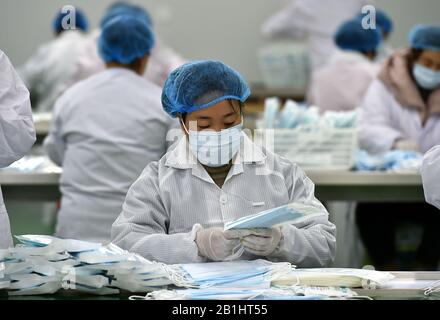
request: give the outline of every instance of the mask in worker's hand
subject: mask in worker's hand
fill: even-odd
[[[436,71],[419,64],[415,64],[413,69],[413,73],[414,77],[419,85],[423,88],[427,90],[433,90],[439,87],[440,87],[440,71]]]

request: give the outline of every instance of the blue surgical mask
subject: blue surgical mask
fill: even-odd
[[[190,149],[197,158],[200,163],[209,167],[220,167],[228,164],[238,151],[240,147],[241,134],[243,126],[242,121],[240,124],[230,128],[219,131],[221,132],[209,131],[201,131],[187,130],[184,124],[183,125],[189,136]]]
[[[413,70],[413,74],[417,82],[420,86],[421,87],[427,90],[431,90],[435,89],[440,86],[440,71],[436,71],[419,64],[415,64]]]

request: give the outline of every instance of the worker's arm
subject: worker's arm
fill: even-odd
[[[112,242],[124,249],[135,252],[152,261],[157,261],[169,264],[180,263],[202,262],[206,260],[198,255],[198,249],[195,241],[197,228],[189,232],[185,233],[168,234],[169,216],[164,207],[161,199],[159,187],[157,161],[149,164],[141,175],[134,183],[129,190],[120,215],[114,223],[111,234]]]
[[[361,148],[373,154],[383,153],[391,150],[397,140],[403,138],[402,133],[394,128],[391,123],[391,117],[390,110],[393,103],[392,99],[392,95],[380,80],[374,80],[367,92],[360,108],[358,124],[359,128],[359,143]]]
[[[9,165],[23,156],[32,146],[36,139],[36,135],[32,117],[29,95],[28,91],[14,69],[6,55],[0,50],[0,167],[4,167]]]
[[[43,145],[46,153],[51,160],[57,165],[62,166],[66,149],[66,143],[63,136],[62,132],[63,122],[63,113],[65,110],[63,95],[56,103],[54,108],[52,125],[50,131],[48,135],[45,139]]]
[[[282,237],[279,245],[275,252],[268,257],[269,260],[278,261],[287,261],[300,267],[322,267],[327,266],[333,262],[336,250],[336,228],[328,219],[328,213],[324,206],[314,197],[314,184],[297,165],[291,164],[290,174],[286,175],[286,184],[290,193],[290,202],[302,203],[314,206],[323,211],[324,215],[304,222],[291,224],[282,224],[281,229]]]

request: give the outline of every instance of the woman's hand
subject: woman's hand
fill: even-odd
[[[268,256],[274,252],[280,244],[282,236],[281,227],[272,227],[274,228],[254,229],[231,230],[231,236],[239,237],[244,248],[248,252],[255,255],[264,257]]]
[[[211,260],[216,261],[222,261],[233,254],[234,254],[234,250],[240,246],[240,241],[238,237],[229,231],[224,231],[223,228],[208,228],[206,229],[202,229],[197,232],[196,238],[196,242],[199,252],[199,254]]]

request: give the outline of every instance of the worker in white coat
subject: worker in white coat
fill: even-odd
[[[345,21],[351,19],[361,12],[361,9],[372,1],[366,0],[293,0],[287,7],[268,19],[264,24],[262,28],[262,34],[267,37],[274,38],[284,38],[307,39],[311,57],[312,67],[314,70],[325,65],[336,48],[333,39],[334,34],[338,27]]]
[[[128,16],[120,16],[109,21],[101,34],[99,42],[99,53],[108,66],[105,70],[77,84],[63,94],[57,102],[54,111],[54,124],[44,143],[45,149],[52,160],[63,167],[60,183],[62,197],[56,232],[58,237],[104,242],[109,242],[111,226],[120,212],[126,193],[130,186],[149,162],[160,159],[167,149],[166,135],[173,123],[161,108],[160,98],[161,92],[159,87],[140,76],[146,68],[150,51],[154,44],[154,36],[149,26],[139,19]]]
[[[6,167],[23,156],[32,146],[36,140],[36,136],[32,117],[29,93],[22,81],[14,69],[7,56],[0,49],[0,167]],[[0,249],[9,248],[12,244],[9,220],[0,187]]]
[[[173,117],[178,117],[185,135],[158,161],[150,163],[129,190],[120,215],[112,226],[112,241],[124,249],[136,252],[148,259],[170,264],[213,261],[238,258],[235,249],[243,246],[242,259],[266,258],[275,261],[288,261],[300,266],[326,266],[332,262],[335,254],[335,226],[328,221],[328,214],[325,208],[314,196],[314,184],[297,165],[254,144],[242,131],[242,105],[251,93],[242,76],[221,62],[208,60],[188,63],[173,71],[165,83],[162,95],[162,107]],[[301,223],[286,223],[273,228],[223,232],[225,222],[290,203],[299,202],[313,206],[322,212],[322,216],[306,220]]]
[[[371,153],[381,153],[393,150],[415,151],[425,153],[440,142],[440,25],[418,25],[411,30],[409,37],[411,48],[394,53],[385,63],[378,79],[371,84],[362,105],[359,117],[359,130],[360,146]],[[437,234],[440,223],[440,216],[436,208],[423,202],[407,202],[403,203],[362,203],[357,206],[357,223],[364,243],[377,269],[390,270],[436,270],[440,259],[440,239]],[[396,243],[397,233],[404,223],[410,224],[421,230],[419,238],[413,240],[413,258],[406,261],[408,253],[400,254]],[[410,232],[414,237],[416,237],[416,232]]]
[[[440,209],[440,144],[426,153],[423,160],[422,171],[421,169],[424,190],[425,194],[426,201]]]
[[[175,69],[186,61],[172,49],[164,44],[161,40],[156,37],[155,46],[152,48],[149,60],[149,66],[146,70],[143,76],[154,83],[162,87],[167,77]],[[98,53],[97,49],[98,41],[102,29],[96,29],[87,37],[86,44],[81,51],[78,58],[78,65],[77,72],[75,76],[75,81],[83,80],[94,74],[103,70],[105,65]],[[140,7],[127,3],[121,2],[117,2],[108,9],[101,21],[101,28],[104,26],[107,21],[118,15],[125,14],[130,14],[144,19],[152,27],[153,23],[150,16],[147,11]]]
[[[71,13],[59,11],[56,16],[53,22],[53,30],[56,36],[53,40],[41,46],[36,53],[23,66],[19,68],[19,73],[31,93],[31,97],[35,112],[51,112],[58,97],[76,82],[75,78],[78,71],[77,66],[79,53],[82,49],[86,42],[86,38],[85,33],[88,28],[87,18],[82,11],[76,8],[74,13],[75,15],[75,25],[65,24],[64,20]]]
[[[327,65],[313,72],[311,83],[309,89],[308,102],[319,107],[321,113],[328,111],[350,111],[357,108],[361,103],[369,86],[376,76],[379,70],[379,65],[374,62],[377,55],[377,50],[381,42],[381,34],[379,30],[375,29],[363,29],[360,19],[352,19],[341,25],[334,37],[338,49]]]
[[[424,153],[437,144],[440,140],[440,26],[432,26],[418,25],[410,32],[410,42],[411,48],[398,51],[385,62],[378,78],[371,85],[367,92],[360,111],[359,120],[359,140],[361,148],[375,154],[397,149],[419,151]]]

